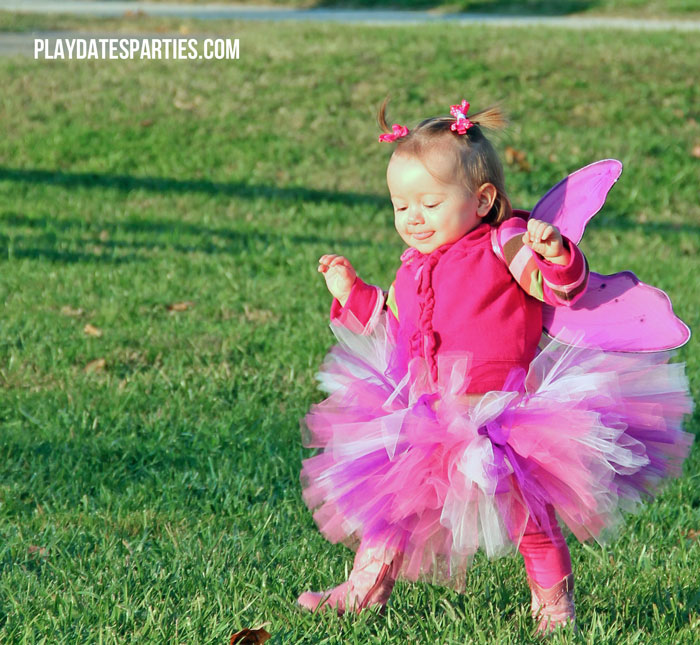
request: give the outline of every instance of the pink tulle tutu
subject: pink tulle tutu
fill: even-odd
[[[605,532],[619,524],[622,511],[633,511],[644,498],[652,497],[663,479],[679,475],[693,437],[681,430],[682,418],[693,409],[682,364],[668,362],[669,353],[627,354],[607,352],[549,342],[531,363],[529,372],[512,373],[502,391],[488,392],[475,402],[457,396],[469,379],[469,356],[439,356],[437,385],[432,383],[424,359],[413,359],[403,375],[391,367],[395,346],[382,319],[370,335],[357,334],[339,326],[331,326],[340,342],[327,355],[318,377],[328,398],[313,407],[302,424],[305,446],[322,450],[304,462],[301,476],[305,500],[325,538],[353,546],[360,542],[400,549],[404,554],[401,576],[411,580],[421,578],[460,587],[462,575],[478,548],[496,557],[515,549],[530,517],[546,532],[551,532],[549,504],[578,539],[603,538]]]

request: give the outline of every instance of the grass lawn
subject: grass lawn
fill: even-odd
[[[617,157],[626,171],[581,243],[594,271],[629,270],[671,294],[678,315],[697,330],[700,238],[698,183],[700,133],[696,71],[700,43],[694,34],[508,30],[449,26],[378,28],[288,24],[222,23],[141,19],[127,24],[128,29],[212,31],[241,38],[240,61],[42,61],[0,57],[0,123],[0,296],[4,304],[0,342],[0,643],[225,643],[239,629],[267,623],[275,644],[533,643],[523,567],[519,559],[476,560],[463,595],[438,587],[400,583],[386,617],[372,614],[342,619],[302,614],[294,604],[299,592],[340,582],[351,563],[351,553],[322,539],[301,500],[298,474],[303,456],[297,423],[318,395],[313,376],[332,340],[326,323],[329,298],[315,264],[323,252],[347,253],[366,280],[387,286],[403,249],[394,229],[383,176],[390,149],[376,143],[375,107],[391,93],[390,118],[410,126],[466,96],[476,109],[501,99],[514,123],[498,145],[524,152],[529,164],[507,166],[509,191],[516,206],[527,207],[568,172],[599,158]],[[682,480],[674,482],[607,546],[571,544],[577,583],[580,635],[550,642],[695,644],[700,626],[700,493],[698,481],[700,450],[696,444]],[[700,393],[700,351],[693,341],[678,353],[687,364],[695,399]],[[0,16],[4,29],[50,26],[47,18]],[[66,19],[60,25],[115,28],[118,22]],[[698,434],[698,413],[687,426]]]

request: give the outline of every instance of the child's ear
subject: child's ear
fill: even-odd
[[[485,217],[490,211],[497,197],[497,189],[492,183],[486,183],[479,187],[476,193],[477,201],[477,215],[480,217]]]

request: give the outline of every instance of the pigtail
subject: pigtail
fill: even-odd
[[[381,105],[377,114],[377,120],[378,124],[384,133],[389,133],[393,131],[387,123],[386,114],[386,110],[390,97],[388,94],[384,99]]]
[[[506,128],[508,124],[508,120],[504,111],[499,104],[496,104],[468,116],[469,120],[481,128],[492,130],[502,130]]]

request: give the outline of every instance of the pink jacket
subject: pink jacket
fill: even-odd
[[[413,357],[425,357],[434,382],[438,382],[438,356],[467,355],[471,357],[469,374],[471,379],[463,392],[478,393],[501,389],[512,368],[527,368],[535,355],[542,332],[542,302],[559,305],[570,305],[584,293],[588,273],[585,258],[577,247],[567,239],[572,258],[566,266],[552,264],[522,244],[521,237],[527,223],[519,217],[514,217],[495,228],[484,223],[454,243],[442,246],[428,255],[409,248],[401,257],[402,262],[391,290],[386,295],[380,288],[366,284],[358,277],[344,307],[335,299],[331,308],[331,320],[338,324],[348,324],[353,315],[363,326],[365,334],[372,329],[382,310],[387,309],[390,328],[397,342],[396,359],[398,368],[405,371]]]

